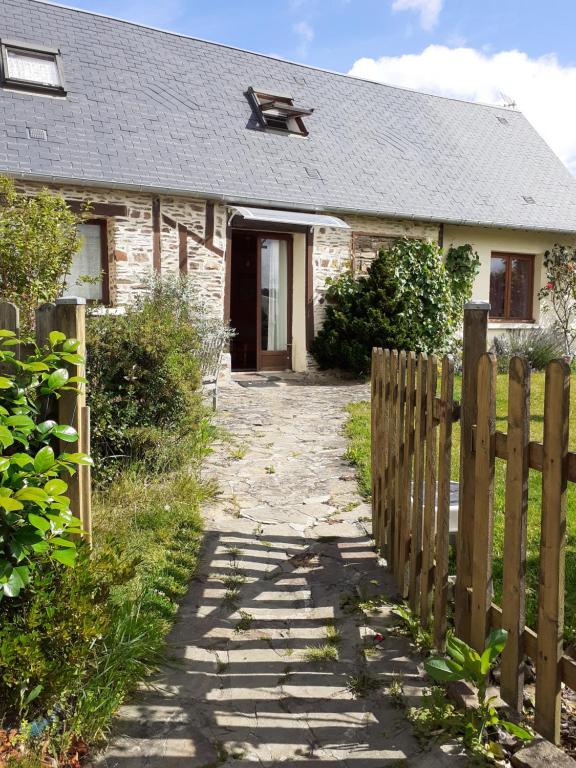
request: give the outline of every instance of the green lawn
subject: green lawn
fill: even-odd
[[[535,628],[537,613],[538,569],[540,530],[541,474],[530,470],[529,487],[529,506],[527,556],[527,624]],[[370,413],[368,401],[349,405],[349,416],[346,427],[349,444],[347,456],[357,467],[359,485],[364,495],[370,496]],[[576,641],[576,487],[569,483],[567,518],[566,599],[566,639],[570,642]],[[501,600],[504,517],[505,461],[496,459],[494,544],[494,584],[496,603]],[[544,373],[536,373],[532,375],[531,398],[531,440],[541,440],[543,428]],[[508,394],[508,376],[499,374],[497,386],[497,429],[506,432],[506,414]],[[570,450],[576,450],[576,385],[571,390]],[[453,435],[452,478],[458,479],[460,428],[456,422]],[[456,376],[455,387],[455,400],[460,398],[461,380]]]

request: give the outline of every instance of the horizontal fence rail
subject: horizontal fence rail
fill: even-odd
[[[546,370],[542,444],[530,439],[530,371],[526,359],[512,357],[508,377],[507,433],[496,430],[496,358],[485,351],[485,328],[476,306],[474,318],[467,317],[461,405],[454,401],[454,366],[451,358],[402,351],[374,349],[372,355],[372,511],[373,537],[395,577],[396,586],[424,627],[430,627],[435,647],[443,652],[451,610],[457,635],[481,652],[491,628],[504,627],[509,637],[501,661],[501,697],[515,710],[522,711],[526,656],[531,658],[536,667],[535,729],[556,744],[560,739],[562,682],[576,691],[576,661],[566,654],[563,643],[567,483],[576,481],[576,454],[568,450],[570,368],[563,360],[550,363]],[[537,631],[525,626],[527,524],[529,501],[528,470],[542,473],[540,568]],[[496,458],[506,462],[504,512],[503,598],[501,607],[493,603],[493,573],[494,481]],[[449,591],[449,566],[452,442],[453,423],[461,418],[459,477],[459,511],[456,538],[456,580],[453,602]],[[476,348],[466,357],[466,333],[476,335]]]

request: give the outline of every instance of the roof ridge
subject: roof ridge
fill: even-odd
[[[376,80],[317,66],[294,61],[270,54],[258,52],[236,46],[207,39],[130,20],[91,10],[80,8],[49,0],[28,0],[28,1],[89,15],[173,36],[244,53],[264,58],[317,72],[321,72],[335,76],[388,88],[421,95],[426,97],[468,104],[479,107],[498,110],[508,114],[519,114],[523,116],[522,111],[499,105],[431,93],[413,88],[391,84]]]

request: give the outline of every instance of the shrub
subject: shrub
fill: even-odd
[[[70,425],[60,425],[50,418],[55,401],[64,390],[74,389],[80,378],[70,376],[64,365],[83,361],[77,352],[79,342],[56,331],[50,332],[48,345],[42,350],[30,341],[31,350],[23,360],[19,360],[15,352],[17,341],[14,331],[0,330],[0,361],[2,368],[0,385],[0,598],[17,598],[22,590],[30,586],[37,562],[48,558],[72,567],[75,563],[76,549],[72,535],[80,533],[80,522],[72,513],[67,492],[68,486],[60,475],[74,473],[78,464],[92,463],[85,454],[63,452],[56,456],[52,445],[55,441],[74,442],[79,436]]]
[[[506,334],[496,337],[493,341],[493,349],[497,356],[498,371],[502,373],[508,373],[511,357],[515,355],[526,357],[533,370],[544,370],[549,362],[563,356],[563,344],[562,339],[553,329],[543,328],[530,328],[528,329],[515,329]]]
[[[350,271],[330,282],[326,295],[328,304],[324,324],[313,342],[312,352],[322,368],[341,368],[357,374],[367,374],[370,368],[371,350],[373,346],[431,352],[444,349],[460,320],[463,302],[467,299],[479,259],[469,246],[453,249],[447,267],[443,262],[441,252],[435,243],[404,238],[398,240],[388,249],[380,252],[369,268],[366,276],[356,281]]]
[[[4,300],[12,301],[20,308],[23,328],[29,330],[33,326],[35,308],[45,302],[52,301],[61,294],[74,255],[80,246],[77,225],[84,218],[71,212],[62,196],[52,194],[46,189],[41,190],[35,195],[17,193],[12,180],[0,176],[0,294]]]
[[[556,244],[551,251],[546,252],[544,262],[547,275],[547,281],[545,285],[539,292],[539,298],[544,299],[543,312],[553,315],[553,326],[559,333],[563,341],[563,354],[570,358],[576,338],[576,248]]]
[[[137,459],[161,469],[177,462],[182,441],[199,429],[202,416],[199,367],[197,355],[201,340],[197,329],[191,321],[186,294],[186,284],[166,278],[157,278],[146,295],[142,296],[122,315],[96,315],[87,319],[87,377],[90,383],[88,391],[92,425],[92,455],[95,462],[97,480],[107,480],[116,472],[119,464]]]

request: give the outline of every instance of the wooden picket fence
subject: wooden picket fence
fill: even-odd
[[[76,338],[80,343],[78,351],[84,357],[86,353],[85,336],[85,300],[80,298],[70,298],[66,297],[41,306],[36,310],[35,327],[36,343],[40,346],[46,344],[50,332],[56,330],[62,332],[69,338]],[[90,409],[86,405],[85,386],[80,386],[78,392],[63,392],[61,397],[57,402],[57,412],[55,416],[59,423],[70,425],[75,428],[79,436],[76,442],[61,443],[60,450],[68,452],[80,451],[90,454]],[[90,542],[92,533],[91,508],[91,471],[88,465],[77,466],[77,472],[71,477],[66,478],[69,488],[68,492],[72,513],[81,520],[86,539]],[[11,302],[0,301],[0,329],[12,330],[20,338],[19,309]],[[85,376],[85,366],[67,364],[71,376]],[[21,360],[27,353],[27,345],[23,343],[14,349]]]
[[[514,710],[522,711],[526,655],[536,665],[535,729],[556,744],[560,739],[561,683],[576,691],[576,661],[564,653],[563,637],[567,483],[576,481],[576,454],[568,451],[570,367],[563,361],[552,361],[546,369],[543,443],[530,441],[530,371],[526,360],[516,357],[510,363],[507,433],[496,431],[496,358],[486,352],[487,305],[477,304],[466,307],[461,404],[454,401],[454,368],[451,358],[402,351],[374,349],[372,357],[372,521],[374,538],[395,577],[397,587],[425,628],[430,624],[435,648],[444,650],[449,610],[454,618],[454,633],[481,652],[491,628],[505,627],[509,637],[501,662],[501,696]],[[537,632],[525,626],[525,567],[528,506],[528,470],[542,473],[539,605]],[[492,603],[492,583],[494,474],[496,457],[506,462],[503,588],[503,606]],[[455,589],[450,589],[449,568],[450,485],[452,450],[452,424],[459,419],[461,432],[459,475],[459,497]]]

